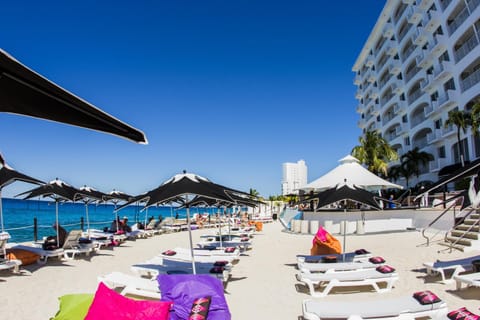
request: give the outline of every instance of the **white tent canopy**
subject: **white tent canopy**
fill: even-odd
[[[321,177],[299,188],[299,190],[303,190],[307,192],[312,191],[319,191],[343,184],[353,185],[370,191],[374,191],[382,189],[395,188],[402,189],[402,186],[395,184],[381,178],[369,171],[360,164],[358,159],[350,155],[349,155],[339,160],[340,165],[330,171]]]

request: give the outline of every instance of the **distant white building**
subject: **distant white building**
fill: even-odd
[[[295,163],[283,163],[282,191],[282,195],[293,194],[298,194],[298,188],[306,184],[307,184],[307,167],[304,160],[300,160]]]

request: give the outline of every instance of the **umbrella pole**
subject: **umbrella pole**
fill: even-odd
[[[2,193],[2,188],[0,188],[0,215],[1,231],[3,234],[4,230],[4,226],[3,215],[2,198],[1,191]]]
[[[346,239],[347,225],[347,202],[345,199],[344,204],[344,211],[345,215],[344,226],[343,243],[343,250],[342,259],[344,263],[345,261],[346,243]]]
[[[85,203],[86,211],[87,227],[87,238],[90,239],[90,231],[89,218],[88,203],[89,202]]]
[[[193,274],[195,275],[196,273],[195,261],[194,256],[193,243],[191,227],[190,220],[190,207],[188,203],[186,207],[187,219],[187,224],[189,235],[190,248],[192,263]],[[187,197],[187,204],[188,202],[188,195]]]
[[[57,242],[57,246],[60,247],[59,236],[59,229],[58,212],[58,204],[59,200],[57,199],[55,200],[56,208],[56,230]]]

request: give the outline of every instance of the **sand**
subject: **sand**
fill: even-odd
[[[94,293],[98,284],[97,276],[114,271],[119,271],[131,274],[130,268],[132,264],[142,262],[165,250],[175,247],[188,247],[188,234],[184,232],[159,235],[151,238],[128,241],[123,245],[112,250],[102,250],[88,258],[78,258],[72,261],[49,260],[46,265],[33,265],[22,267],[22,275],[15,275],[8,271],[0,271],[0,314],[2,319],[50,319],[58,310],[58,297],[72,293]],[[295,279],[296,269],[296,254],[308,254],[311,246],[312,235],[292,234],[284,232],[280,222],[264,224],[264,230],[255,235],[253,241],[253,249],[247,251],[233,269],[232,277],[226,286],[226,296],[233,319],[298,319],[302,313],[301,305],[303,300],[311,298],[306,288]],[[436,244],[426,247],[420,233],[416,231],[405,232],[347,236],[346,251],[364,248],[386,259],[388,264],[396,268],[400,278],[391,292],[379,294],[366,287],[334,290],[326,298],[315,298],[324,301],[349,301],[367,299],[380,299],[411,294],[415,291],[430,289],[443,299],[451,310],[465,306],[474,312],[480,313],[480,288],[470,288],[459,291],[455,290],[455,283],[441,284],[438,277],[427,276],[422,264],[427,261],[448,260],[480,254],[480,252],[461,253],[455,251],[451,253],[437,253],[442,247]],[[209,233],[208,229],[193,231],[194,243],[198,242],[201,234]]]

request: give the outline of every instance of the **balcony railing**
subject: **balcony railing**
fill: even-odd
[[[409,95],[408,100],[409,104],[410,104],[417,100],[423,93],[423,91],[419,89],[417,89],[417,90],[413,92]]]
[[[463,45],[454,52],[455,58],[457,63],[462,59],[476,47],[478,46],[479,42],[477,38],[474,33],[462,44]]]
[[[389,101],[396,95],[392,94],[390,94],[386,96],[381,99],[381,103],[382,105],[388,103],[388,101]]]
[[[468,17],[469,15],[468,9],[466,6],[454,19],[448,26],[448,30],[451,36],[458,28],[459,28]]]
[[[480,0],[469,0],[468,2],[467,0],[467,5],[469,9],[470,13],[472,13],[480,4]]]
[[[408,73],[405,74],[405,81],[407,82],[411,80],[421,69],[422,71],[422,69],[417,67],[416,65],[415,67],[411,69]]]
[[[453,0],[440,0],[439,3],[440,1],[440,6],[442,10],[442,11],[446,11],[445,10],[449,5],[452,1]]]
[[[473,72],[467,77],[465,79],[461,80],[461,84],[462,92],[463,92],[469,89],[475,85],[480,82],[480,69],[478,69]]]

